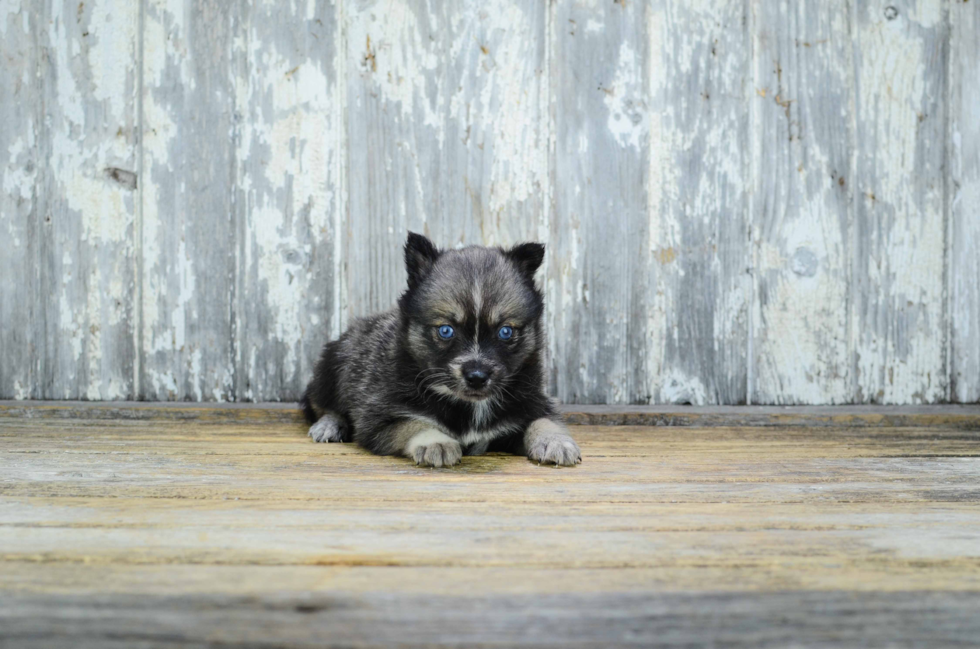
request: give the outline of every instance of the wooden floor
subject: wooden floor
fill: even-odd
[[[934,647],[980,645],[980,433],[971,422],[933,417],[926,426],[617,427],[579,426],[572,431],[582,446],[584,464],[572,469],[549,468],[510,456],[469,457],[453,470],[420,469],[403,459],[374,457],[350,445],[313,444],[291,416],[222,416],[87,418],[83,409],[55,412],[0,410],[0,647],[227,647],[517,646],[592,647],[645,646],[817,647],[842,646]]]

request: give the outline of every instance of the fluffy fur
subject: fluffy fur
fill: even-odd
[[[544,391],[544,333],[542,328],[543,298],[533,279],[544,257],[544,245],[525,243],[510,249],[471,247],[456,250],[439,251],[426,237],[411,232],[404,250],[409,285],[394,310],[354,321],[340,338],[326,345],[303,399],[304,412],[311,424],[310,435],[316,441],[353,441],[379,455],[403,455],[424,466],[452,466],[464,455],[496,450],[522,454],[539,463],[571,465],[581,461],[580,452]],[[454,333],[448,340],[438,333],[448,324]],[[514,331],[508,340],[500,335],[502,326]]]

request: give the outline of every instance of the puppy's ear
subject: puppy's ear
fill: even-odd
[[[408,285],[410,289],[416,288],[426,276],[434,263],[441,254],[429,239],[417,233],[410,232],[404,248],[406,268],[408,273]]]
[[[534,275],[543,262],[545,252],[545,248],[544,244],[538,243],[522,243],[505,252],[505,254],[518,268],[525,276],[533,281]]]

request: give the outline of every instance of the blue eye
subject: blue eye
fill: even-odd
[[[513,337],[514,331],[512,327],[508,326],[502,326],[498,331],[498,337],[503,340],[509,340]]]
[[[439,336],[443,339],[451,339],[454,335],[454,328],[449,325],[443,325],[438,328],[438,332]]]

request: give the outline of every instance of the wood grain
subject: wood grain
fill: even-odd
[[[636,347],[636,354],[646,354],[635,379],[650,386],[649,399],[656,403],[745,404],[747,399],[747,346],[751,297],[748,215],[749,173],[749,107],[745,100],[751,67],[751,45],[742,1],[716,0],[697,4],[670,1],[652,3],[647,24],[650,59],[649,221],[648,255],[639,260],[646,268],[637,268],[635,280],[649,287],[636,307],[647,321],[647,347]],[[631,338],[641,336],[642,327],[628,332]]]
[[[0,205],[0,276],[5,280],[0,291],[0,398],[38,398],[37,364],[38,360],[37,344],[39,340],[37,304],[39,239],[37,188],[39,175],[38,140],[42,123],[40,112],[40,89],[37,78],[39,21],[28,0],[3,0],[0,5],[0,88],[5,89],[0,95]]]
[[[839,592],[795,592],[763,595],[725,594],[678,596],[650,593],[639,595],[552,596],[442,597],[371,594],[352,599],[322,596],[150,598],[106,597],[8,598],[0,611],[6,632],[0,647],[96,647],[167,646],[330,647],[523,647],[536,646],[588,648],[713,645],[738,648],[821,647],[833,646],[876,647],[970,646],[979,631],[974,612],[980,603],[975,593],[884,593],[855,598]],[[113,611],[113,627],[105,622],[107,609]]]
[[[239,209],[236,205],[236,143],[243,106],[236,104],[238,66],[243,62],[243,4],[206,0],[146,0],[144,21],[143,152],[144,179],[141,248],[142,272],[140,397],[151,400],[233,400],[235,396],[235,316],[238,264]]]
[[[820,1],[787,3],[774,0],[758,3],[753,18],[756,45],[755,74],[751,91],[756,138],[753,153],[755,188],[753,222],[754,264],[757,282],[754,304],[752,403],[846,403],[853,400],[852,354],[849,336],[850,216],[852,174],[854,89],[852,45],[847,37],[848,3]]]
[[[545,187],[547,180],[547,86],[545,76],[545,30],[547,3],[531,0],[443,2],[388,0],[376,3],[353,3],[347,10],[346,53],[350,206],[345,263],[350,267],[346,287],[351,316],[360,316],[390,308],[406,286],[402,249],[408,230],[425,233],[446,249],[469,244],[504,245],[546,238]]]
[[[980,257],[975,252],[980,249],[980,64],[980,3],[970,3],[957,0],[949,4],[951,33],[949,91],[950,148],[948,198],[950,205],[948,244],[949,323],[951,334],[950,359],[950,400],[960,402],[980,402]]]
[[[135,280],[134,226],[138,210],[138,79],[139,5],[128,1],[96,0],[85,3],[63,0],[47,0],[37,3],[41,59],[39,77],[45,126],[38,142],[39,172],[37,217],[39,281],[35,298],[39,317],[35,324],[41,331],[37,393],[40,398],[126,399],[134,397],[134,292]]]
[[[960,0],[917,0],[860,2],[511,0],[367,0],[261,4],[207,0],[0,0],[3,65],[0,74],[0,398],[205,401],[298,399],[321,345],[344,330],[349,318],[389,307],[404,287],[401,247],[407,230],[423,231],[445,247],[544,240],[549,254],[538,278],[547,293],[550,391],[568,404],[927,404],[980,401],[980,267],[976,260],[980,178],[978,5]]]
[[[554,211],[550,232],[549,304],[550,322],[554,337],[551,379],[559,400],[569,403],[645,403],[651,400],[651,365],[648,311],[649,221],[647,217],[650,166],[651,114],[649,45],[645,36],[649,9],[644,3],[611,2],[585,3],[564,0],[554,3],[551,66],[552,95],[555,102],[554,131]]]
[[[345,236],[340,172],[345,163],[341,148],[342,112],[338,97],[336,61],[342,55],[336,2],[319,1],[302,5],[263,4],[249,8],[244,28],[245,51],[236,53],[241,65],[236,77],[236,114],[241,133],[235,154],[239,175],[236,185],[236,216],[240,246],[236,270],[236,400],[299,400],[325,341],[340,334],[342,265],[339,250]]]
[[[628,406],[560,405],[559,410],[569,424],[597,426],[774,427],[808,427],[937,428],[971,430],[980,429],[980,406],[834,406],[773,407],[769,406]],[[205,423],[246,423],[301,424],[305,420],[297,403],[279,403],[202,404],[171,402],[150,403],[142,402],[44,402],[0,401],[0,417],[20,417],[32,419],[85,420],[144,420],[197,421]]]
[[[943,428],[751,427],[574,427],[585,461],[573,470],[541,467],[514,456],[467,457],[456,470],[419,469],[404,459],[373,456],[351,445],[313,444],[299,424],[154,420],[32,419],[0,416],[0,623],[7,646],[95,646],[100,642],[213,643],[289,646],[336,645],[380,646],[397,636],[408,647],[434,644],[596,646],[647,645],[656,632],[699,646],[727,638],[730,646],[809,646],[827,635],[906,647],[961,639],[978,630],[974,609],[980,584],[980,517],[976,487],[980,472],[980,431]]]
[[[873,2],[854,5],[853,20],[856,118],[854,208],[851,298],[851,338],[854,345],[855,401],[878,403],[926,403],[944,400],[947,394],[945,329],[944,278],[945,107],[947,56],[947,30],[942,0],[910,0],[899,2]]]

